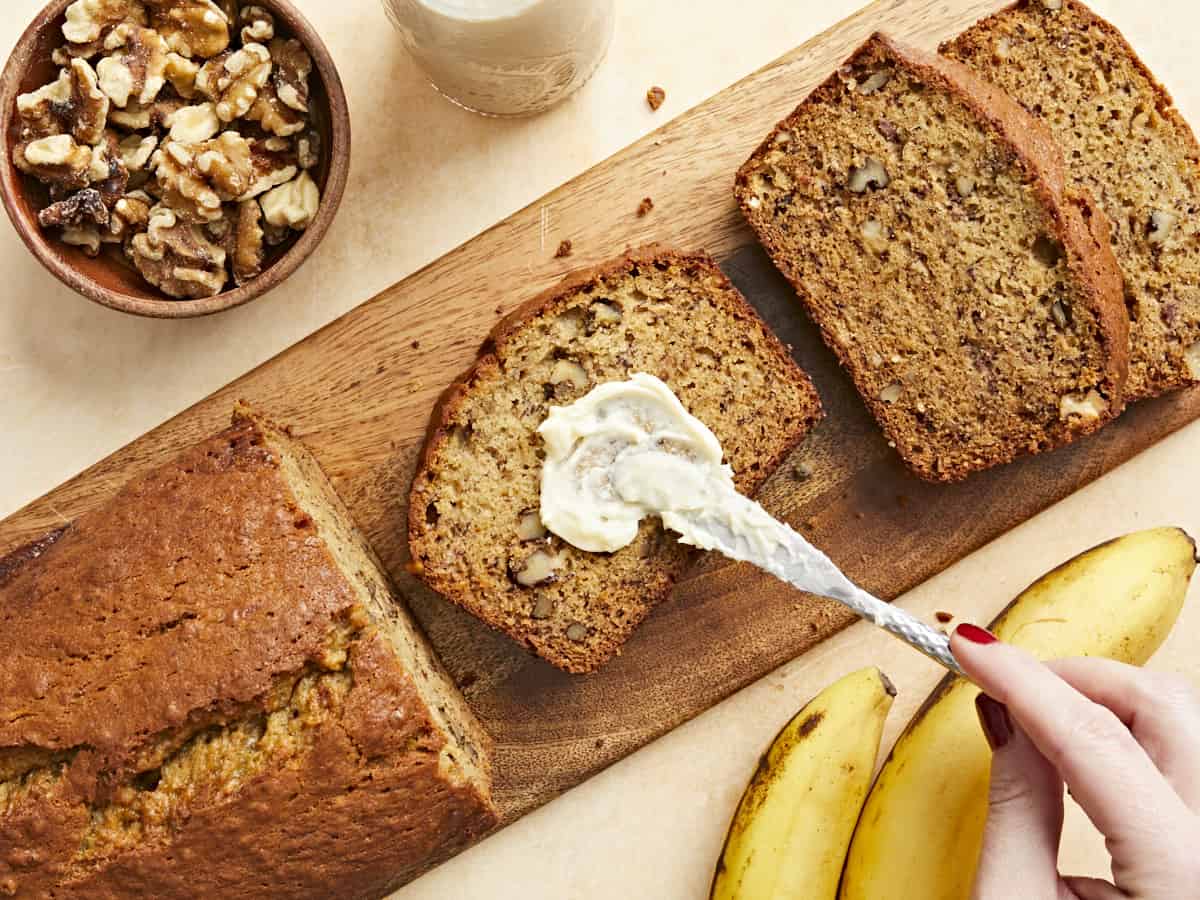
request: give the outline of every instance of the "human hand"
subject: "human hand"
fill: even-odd
[[[1180,679],[1103,659],[1070,659],[1044,664],[977,627],[962,624],[952,638],[951,649],[965,671],[985,693],[976,700],[981,723],[993,751],[988,817],[972,900],[1180,900],[1200,898],[1200,701],[1192,687]],[[1063,783],[1105,839],[1112,861],[1113,884],[1102,879],[1059,877],[1056,864],[1063,823]]]

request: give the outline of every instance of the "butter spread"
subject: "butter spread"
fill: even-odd
[[[845,576],[825,554],[784,523],[779,522],[754,501],[738,493],[716,437],[704,423],[690,414],[666,384],[650,374],[636,373],[628,381],[603,383],[567,406],[553,408],[539,429],[546,448],[541,490],[541,517],[546,528],[579,549],[596,552],[615,552],[635,540],[641,519],[656,515],[687,544],[752,563],[803,590],[844,601],[868,619],[886,627],[901,622],[903,614],[864,593]]]

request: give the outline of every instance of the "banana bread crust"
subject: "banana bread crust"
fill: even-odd
[[[80,518],[38,553],[18,552],[0,588],[0,848],[0,894],[21,897],[378,897],[481,836],[497,822],[486,786],[446,775],[443,758],[452,740],[417,684],[442,677],[424,657],[418,673],[401,663],[384,622],[372,618],[330,547],[334,536],[315,521],[282,474],[280,456],[262,423],[240,415],[233,426],[128,485],[108,504]],[[486,738],[473,720],[454,725],[478,744],[486,768]],[[383,575],[368,583],[373,600],[391,607]]]

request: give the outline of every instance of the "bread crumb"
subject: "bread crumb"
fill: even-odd
[[[647,103],[652,111],[657,111],[661,106],[665,99],[665,90],[659,86],[652,86],[647,92],[646,97]]]
[[[637,215],[639,218],[647,215],[654,207],[653,201],[649,196],[642,199],[637,208]]]
[[[939,623],[945,624],[953,620],[954,617],[952,613],[941,611],[935,612],[935,617]]]
[[[554,255],[555,258],[565,258],[571,255],[573,248],[572,242],[569,240],[562,240],[559,245]]]

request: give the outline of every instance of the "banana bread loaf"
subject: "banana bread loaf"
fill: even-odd
[[[1103,216],[1084,198],[1066,194],[1061,157],[1045,128],[999,91],[962,66],[875,35],[771,133],[737,175],[735,191],[743,212],[778,267],[788,277],[884,431],[909,466],[926,480],[949,481],[1029,452],[1049,449],[1101,426],[1120,411],[1127,366],[1128,324]]]
[[[32,898],[201,897],[376,898],[487,831],[497,821],[489,796],[487,738],[390,589],[387,577],[313,458],[300,443],[241,408],[231,427],[130,484],[103,506],[0,569],[0,867],[0,895]]]
[[[1200,146],[1170,98],[1117,29],[1075,0],[1027,0],[987,18],[941,48],[943,53],[964,63],[1005,90],[1049,127],[1065,152],[1070,176],[1091,191],[1111,220],[1113,248],[1124,275],[1127,304],[1131,321],[1131,353],[1127,398],[1131,400],[1163,393],[1200,378]]]
[[[586,553],[547,535],[538,514],[543,449],[536,431],[551,405],[568,404],[601,382],[622,380],[639,371],[659,376],[720,439],[740,490],[752,493],[820,416],[820,403],[811,382],[714,262],[705,254],[685,254],[649,247],[595,269],[582,271],[521,307],[497,326],[477,363],[448,390],[435,412],[410,497],[409,538],[415,570],[431,587],[566,671],[589,672],[611,657],[670,587],[693,555],[653,519],[644,520],[635,543],[612,554]]]

